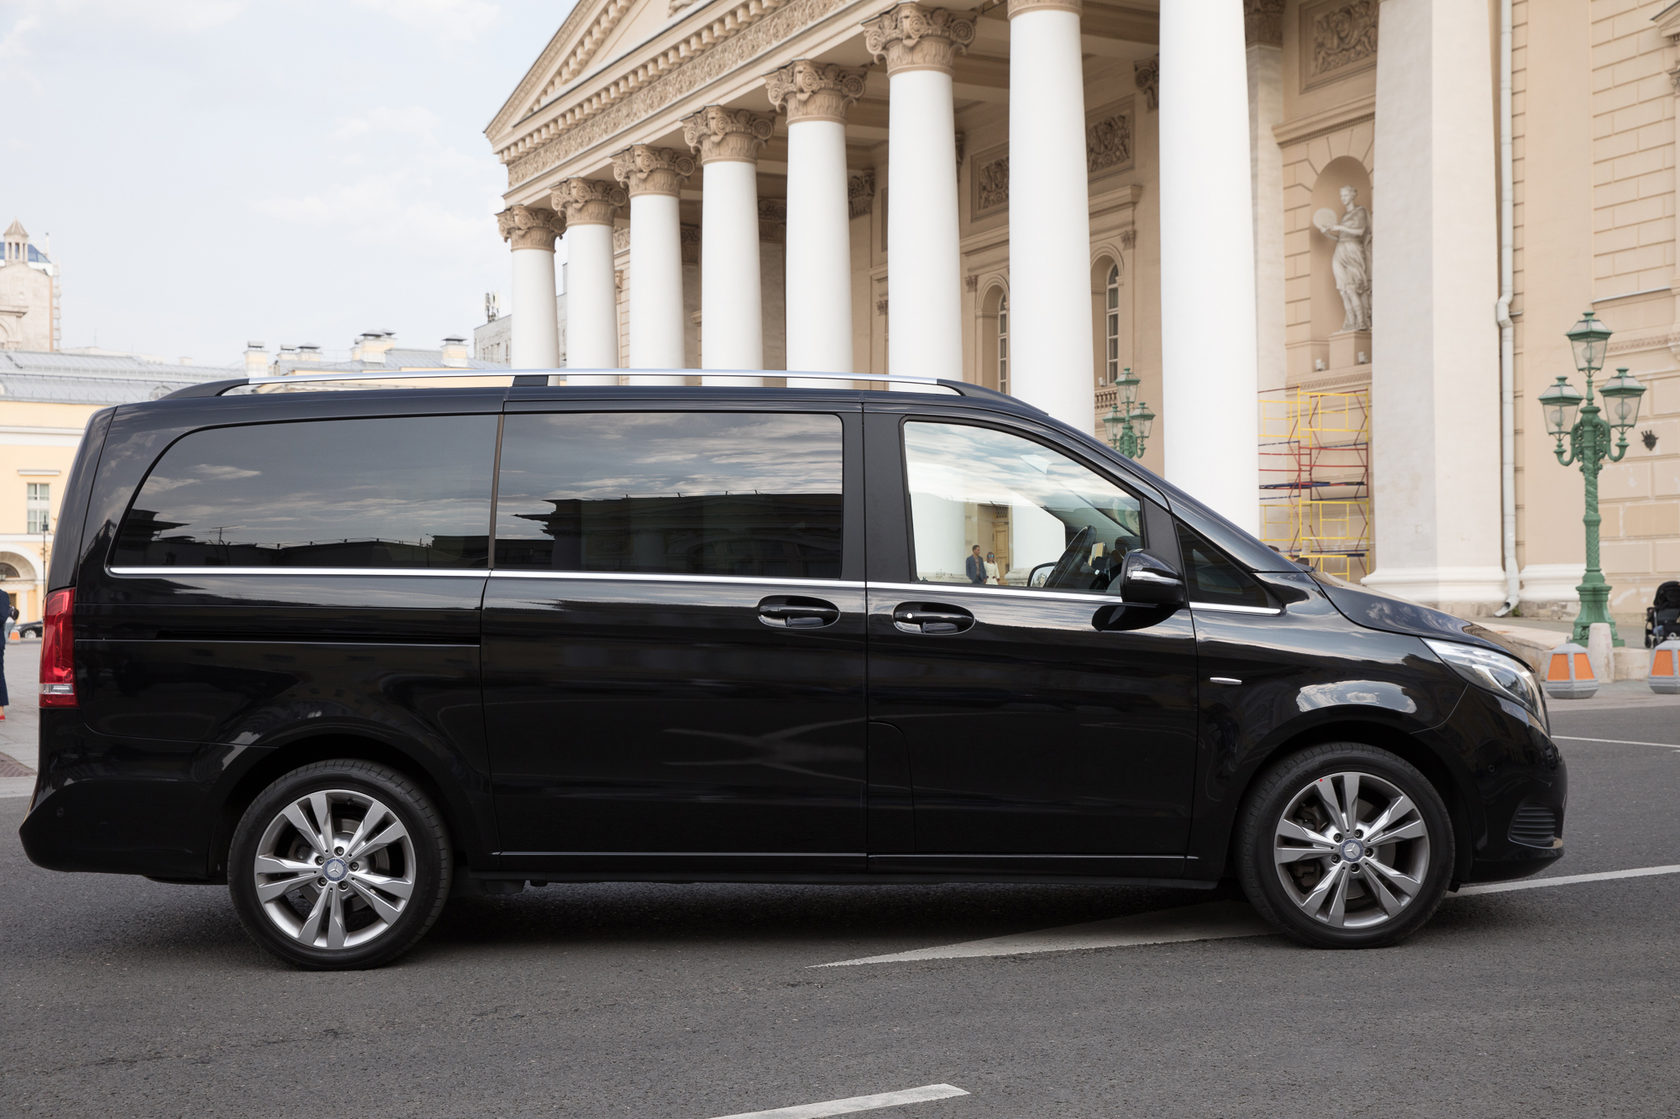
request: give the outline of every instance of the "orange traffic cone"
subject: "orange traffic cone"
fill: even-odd
[[[1653,649],[1648,676],[1648,683],[1653,692],[1661,694],[1680,694],[1680,634],[1669,637]]]
[[[1567,641],[1550,652],[1544,685],[1547,696],[1560,699],[1589,698],[1597,692],[1598,685],[1587,651],[1582,645]]]

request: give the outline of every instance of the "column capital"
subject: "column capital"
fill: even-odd
[[[503,239],[510,242],[512,250],[535,249],[553,252],[555,239],[565,232],[565,219],[553,210],[545,207],[513,205],[496,215],[499,231]]]
[[[683,183],[694,170],[695,162],[691,156],[678,150],[638,144],[618,153],[611,158],[615,178],[627,188],[630,197],[649,194],[674,196],[678,194]]]
[[[900,3],[879,16],[864,22],[866,49],[876,58],[885,63],[889,74],[914,70],[933,70],[950,73],[957,51],[966,49],[974,39],[976,31],[975,20],[966,14],[910,3]]]
[[[1007,17],[1012,20],[1020,15],[1035,11],[1052,10],[1069,11],[1079,15],[1082,11],[1083,0],[1008,0]]]
[[[555,210],[563,214],[567,226],[592,225],[612,225],[616,212],[626,203],[627,195],[623,188],[610,182],[580,178],[571,178],[562,181],[552,192],[551,203]]]
[[[753,163],[774,129],[774,118],[757,114],[745,109],[734,109],[721,106],[708,106],[682,119],[684,139],[700,158],[702,164],[729,161]]]
[[[786,112],[790,124],[810,120],[845,123],[847,108],[864,93],[867,71],[861,68],[850,68],[807,60],[798,60],[765,76],[764,80],[773,106]]]

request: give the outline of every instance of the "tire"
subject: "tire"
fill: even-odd
[[[1430,782],[1410,763],[1387,751],[1363,744],[1343,742],[1316,746],[1278,761],[1258,779],[1238,820],[1238,876],[1246,896],[1261,915],[1295,940],[1317,947],[1375,947],[1398,943],[1430,919],[1445,893],[1455,859],[1455,838],[1446,805]],[[1352,821],[1346,818],[1351,793]]]
[[[242,925],[257,944],[291,964],[311,970],[374,968],[392,961],[412,947],[434,923],[447,899],[453,859],[447,831],[437,808],[413,781],[389,767],[363,760],[341,759],[310,764],[276,779],[252,802],[235,828],[227,862],[230,894]]]

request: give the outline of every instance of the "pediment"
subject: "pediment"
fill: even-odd
[[[600,68],[649,39],[669,23],[674,15],[704,6],[709,0],[580,0],[485,130],[493,145],[499,147],[506,131],[580,78]]]

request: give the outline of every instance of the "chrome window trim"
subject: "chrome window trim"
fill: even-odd
[[[701,574],[553,571],[506,568],[496,568],[488,572],[492,578],[515,578],[578,581],[656,582],[669,583],[696,582],[741,585],[778,585],[843,589],[863,588],[865,583],[857,581],[779,576],[734,576]]]
[[[1258,615],[1275,616],[1282,614],[1284,610],[1274,607],[1258,607],[1234,604],[1225,604],[1194,602],[1189,602],[1189,607],[1194,610],[1204,610],[1208,611]]]
[[[868,585],[870,590],[880,589],[914,593],[924,598],[949,593],[1028,598],[1041,601],[1045,600],[1114,605],[1121,604],[1121,599],[1096,592],[1077,592],[1049,591],[1024,587],[946,583],[917,583],[873,582]]]
[[[236,575],[274,576],[278,575],[407,577],[412,576],[439,578],[484,578],[490,573],[488,569],[480,568],[467,569],[342,567],[294,567],[282,566],[260,567],[216,566],[120,566],[107,568],[110,574],[122,577],[190,576]]]

